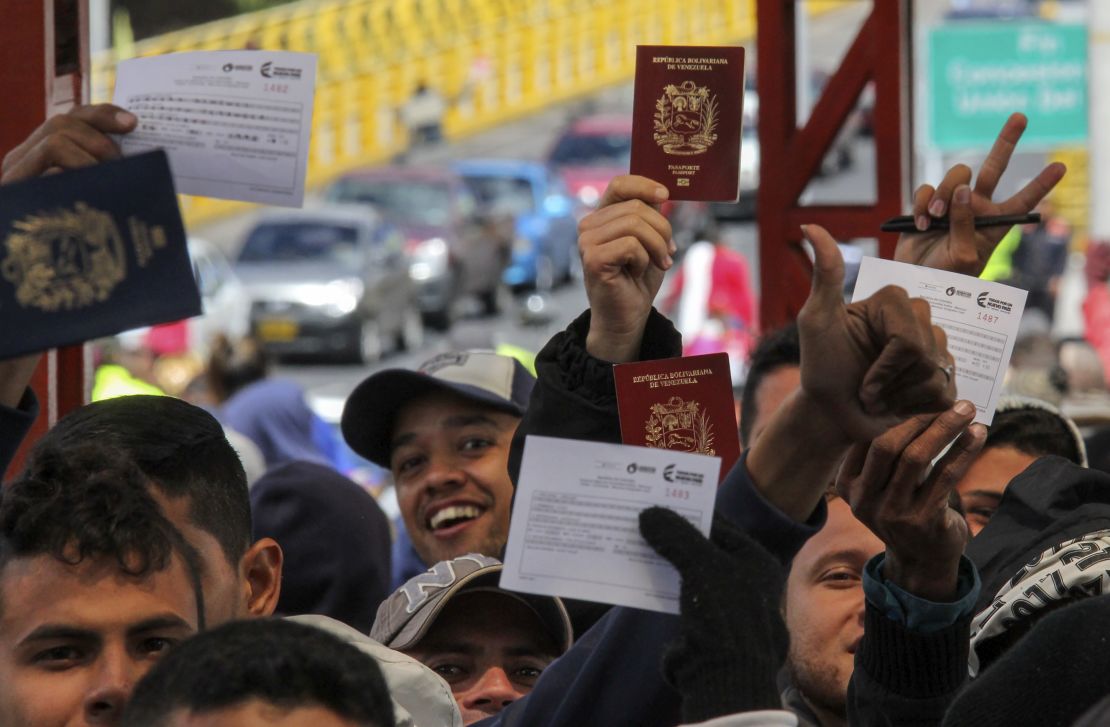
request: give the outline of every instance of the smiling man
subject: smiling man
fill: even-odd
[[[129,460],[100,446],[41,454],[34,467],[5,489],[0,507],[0,725],[46,727],[117,724],[135,683],[171,648],[204,627],[203,603],[195,556],[148,493],[145,478]]]
[[[342,433],[351,447],[365,458],[392,471],[404,524],[419,556],[427,566],[471,552],[500,558],[508,533],[513,486],[508,473],[508,457],[512,436],[526,407],[535,379],[516,359],[488,352],[459,352],[440,355],[424,363],[418,371],[391,369],[369,376],[350,394],[342,418]]]

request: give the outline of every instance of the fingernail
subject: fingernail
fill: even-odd
[[[124,111],[120,111],[116,113],[115,118],[120,125],[129,127],[137,123],[137,118],[134,114]]]
[[[665,269],[668,269],[673,266],[673,261],[672,257],[668,255],[665,259]]]
[[[977,440],[984,440],[988,433],[987,427],[980,423],[973,423],[968,429]]]
[[[928,229],[929,223],[929,218],[925,215],[918,215],[915,219],[915,227],[920,231],[924,231]]]
[[[929,212],[935,217],[940,217],[944,214],[946,206],[945,202],[940,199],[934,199],[929,206]]]
[[[677,245],[673,239],[670,239],[668,247],[669,251],[672,255],[677,252]]]
[[[968,416],[974,414],[975,408],[973,404],[966,400],[959,400],[954,407],[955,412],[963,416]]]
[[[811,239],[808,232],[808,226],[804,224],[800,226],[803,237],[807,240]]]
[[[968,204],[970,201],[971,189],[966,185],[961,185],[956,189],[954,197],[957,204]]]
[[[669,194],[668,190],[664,187],[657,187],[655,191],[655,195],[657,199],[664,200],[668,198]]]

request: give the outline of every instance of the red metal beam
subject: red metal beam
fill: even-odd
[[[837,239],[879,237],[881,256],[892,257],[896,236],[878,234],[880,220],[900,214],[909,189],[910,91],[908,76],[910,53],[910,8],[908,0],[876,0],[835,74],[831,76],[804,127],[799,129],[796,122],[796,3],[782,0],[757,0],[759,117],[761,164],[757,207],[760,241],[761,309],[764,331],[792,321],[804,302],[809,288],[810,264],[802,251],[800,225],[810,223],[825,225]],[[869,81],[875,86],[874,133],[876,149],[876,202],[868,205],[800,205],[800,199]]]
[[[0,97],[8,100],[0,117],[0,157],[22,141],[48,117],[68,110],[87,97],[89,57],[87,0],[21,0],[5,4],[4,22],[0,24],[0,67],[7,70],[0,74]],[[19,471],[25,450],[61,416],[87,401],[88,371],[84,347],[78,346],[51,352],[45,356],[32,381],[41,406],[41,413],[9,472]],[[76,63],[63,67],[68,53]],[[65,38],[73,39],[77,46],[66,46]]]

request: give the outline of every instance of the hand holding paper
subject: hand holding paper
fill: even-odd
[[[871,443],[854,445],[842,465],[837,478],[837,490],[852,509],[853,514],[884,542],[887,548],[882,570],[886,578],[908,592],[934,602],[950,602],[955,595],[959,563],[969,536],[964,515],[949,506],[949,496],[975,460],[985,441],[986,429],[980,425],[971,425],[975,407],[961,400],[955,407],[936,416],[919,415],[890,430]]]
[[[697,453],[721,457],[721,479],[741,456],[733,399],[728,354],[719,353],[698,356],[653,360],[614,366],[613,373],[620,417],[622,442],[626,444]]]
[[[126,60],[118,65],[114,101],[139,117],[138,128],[120,141],[125,155],[157,148],[164,149],[169,155],[177,188],[181,193],[299,207],[303,201],[316,74],[315,54],[268,51],[198,51]]]
[[[972,402],[978,410],[974,421],[990,425],[1016,338],[1027,295],[1026,291],[960,274],[865,256],[860,268],[852,300],[859,300],[871,295],[881,287],[893,285],[928,303],[933,322],[944,331],[954,362],[954,382],[957,395]]]
[[[41,125],[23,142],[8,153],[3,160],[0,182],[4,184],[33,178],[49,172],[80,168],[120,157],[120,150],[109,134],[126,134],[133,130],[137,120],[132,114],[110,103],[77,107],[65,114],[53,116]]]
[[[645,543],[638,529],[640,511],[656,505],[675,510],[705,535],[711,525],[720,458],[665,450],[534,436],[526,440],[500,586],[509,590],[561,596],[678,614],[679,581],[677,572]]]
[[[683,720],[691,724],[729,714],[782,706],[775,679],[787,653],[788,635],[779,610],[784,578],[781,565],[764,548],[722,516],[714,517],[711,538],[707,538],[681,516],[665,508],[653,507],[640,514],[640,533],[657,552],[675,566],[681,575],[681,635],[664,656],[664,671],[668,681],[683,695]]]
[[[852,304],[845,307],[842,297],[844,266],[835,242],[825,229],[811,224],[804,229],[815,251],[813,288],[798,318],[802,355],[802,389],[818,406],[830,427],[852,441],[869,441],[912,414],[943,410],[953,403],[954,386],[944,370],[952,360],[945,347],[944,332],[931,324],[928,304],[921,300],[911,300],[904,290],[891,286],[881,286],[858,296]]]

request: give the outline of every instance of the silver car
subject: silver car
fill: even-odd
[[[423,328],[414,285],[410,280],[402,232],[368,209],[334,205],[312,210],[272,212],[261,217],[247,235],[234,267],[252,299],[251,330],[275,355],[315,355],[340,354],[366,364],[378,360],[387,350],[417,348],[422,342]]]

